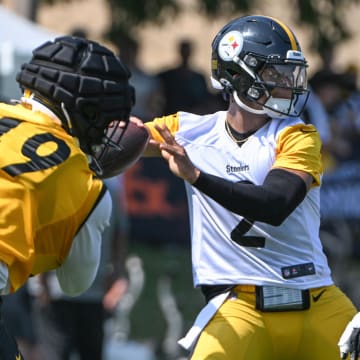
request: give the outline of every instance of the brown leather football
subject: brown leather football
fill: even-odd
[[[146,128],[138,126],[130,121],[125,128],[116,126],[108,128],[106,134],[111,140],[107,146],[101,150],[100,154],[96,159],[102,170],[102,174],[98,174],[100,178],[107,178],[116,176],[122,173],[137,161],[141,156],[149,140],[149,134]]]

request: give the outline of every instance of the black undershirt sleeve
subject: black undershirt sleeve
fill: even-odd
[[[199,177],[193,185],[199,190],[227,209],[235,213],[254,221],[261,221],[276,226],[280,225],[303,200],[307,191],[305,181],[299,176],[286,170],[278,169],[272,169],[265,179],[263,185],[256,185],[242,182],[234,183],[216,176],[201,172]]]

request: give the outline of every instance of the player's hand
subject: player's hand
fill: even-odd
[[[341,359],[347,359],[350,353],[350,360],[357,360],[360,355],[360,311],[354,317],[347,326],[341,336],[338,344],[340,351],[340,355]]]
[[[134,116],[130,116],[129,121],[136,124],[139,127],[144,127],[144,125],[143,121],[139,118]]]
[[[156,125],[155,127],[164,140],[164,143],[159,144],[159,148],[164,159],[168,162],[170,170],[177,176],[192,184],[196,181],[200,174],[200,171],[193,165],[186,152],[184,148],[176,142],[169,129],[164,125],[161,127]]]

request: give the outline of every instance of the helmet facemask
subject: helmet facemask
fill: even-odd
[[[115,120],[111,122],[105,130],[104,129],[101,138],[101,142],[97,144],[93,144],[91,147],[91,155],[92,153],[90,164],[92,168],[97,174],[100,178],[103,174],[103,170],[101,164],[100,166],[102,156],[104,155],[108,148],[113,148],[119,151],[123,150],[119,144],[121,140],[125,133],[125,131],[130,121],[123,119],[125,120]],[[120,137],[118,136],[119,126],[120,122],[125,122],[125,125],[120,129],[122,129]]]
[[[265,113],[272,117],[296,117],[300,116],[308,98],[309,92],[307,88],[307,82],[306,65],[305,61],[299,62],[286,61],[281,63],[269,61],[266,61],[259,72],[253,84],[244,94],[244,98],[260,105]]]

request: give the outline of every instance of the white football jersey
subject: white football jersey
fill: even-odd
[[[195,286],[201,285],[232,284],[271,285],[303,289],[323,286],[333,284],[330,272],[319,237],[320,213],[320,179],[322,170],[320,154],[320,140],[316,129],[311,125],[305,125],[300,118],[272,119],[259,129],[240,147],[230,138],[225,128],[226,111],[221,111],[214,114],[200,116],[183,112],[156,119],[147,125],[156,140],[162,141],[153,124],[165,123],[174,135],[177,142],[184,147],[193,164],[203,172],[221,177],[232,182],[250,182],[256,185],[261,185],[270,170],[277,167],[300,170],[310,173],[314,179],[313,185],[302,202],[279,227],[260,222],[252,222],[226,209],[185,181],[189,207],[192,244],[192,259],[194,282]],[[248,237],[256,237],[264,242],[262,247],[246,246]],[[234,241],[231,234],[240,222],[241,232]]]

